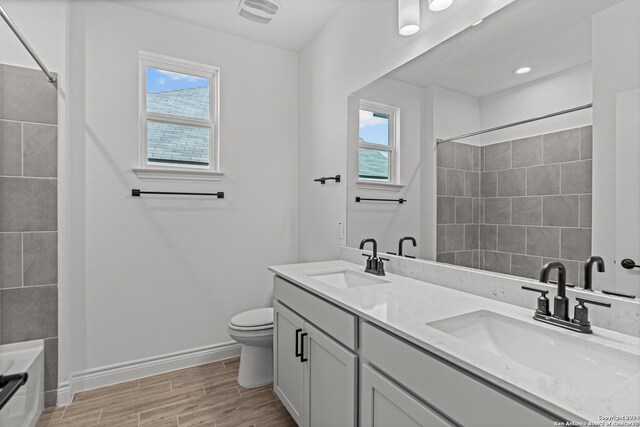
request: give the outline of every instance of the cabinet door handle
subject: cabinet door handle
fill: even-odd
[[[300,356],[300,361],[303,362],[307,362],[308,360],[309,359],[304,356],[304,341],[305,338],[308,334],[305,332],[300,335],[301,341],[300,349],[301,347]]]
[[[302,356],[302,352],[303,351],[299,350],[299,342],[300,334],[302,331],[302,329],[297,329],[295,333],[296,333],[295,344],[295,357],[300,357]]]

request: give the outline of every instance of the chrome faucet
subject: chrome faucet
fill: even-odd
[[[412,258],[415,258],[407,255],[403,255],[403,243],[408,240],[412,242],[414,248],[415,246],[416,248],[417,244],[416,239],[412,237],[408,236],[406,237],[402,237],[399,242],[398,255],[399,256],[404,256]]]
[[[367,239],[363,239],[360,244],[359,248],[363,250],[366,243],[372,243],[373,247],[372,255],[364,254],[362,255],[367,257],[365,272],[381,276],[385,276],[384,265],[383,260],[389,261],[389,259],[380,257],[380,259],[377,255],[377,243],[375,239],[371,238]]]
[[[549,301],[547,297],[548,291],[525,286],[521,289],[537,292],[541,294],[537,302],[537,307],[533,317],[536,320],[551,324],[582,333],[592,333],[591,325],[588,319],[588,310],[585,304],[592,304],[607,307],[611,307],[611,303],[604,303],[583,298],[575,298],[578,302],[574,309],[574,318],[570,319],[568,315],[568,305],[569,301],[566,295],[566,270],[563,264],[559,262],[550,262],[545,265],[540,274],[540,282],[545,283],[549,283],[549,278],[550,272],[554,269],[558,269],[558,289],[556,297],[554,299],[554,311],[552,316],[549,310]]]
[[[599,256],[591,256],[586,262],[584,268],[584,275],[585,279],[584,286],[584,290],[593,291],[592,286],[592,270],[593,264],[597,264],[598,272],[605,272],[605,267],[604,260]]]

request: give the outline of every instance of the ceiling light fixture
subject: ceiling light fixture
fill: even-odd
[[[484,20],[485,19],[480,19],[480,20],[472,24],[471,26],[474,27],[481,24]]]
[[[240,0],[238,7],[237,13],[241,16],[255,22],[266,24],[270,22],[280,8],[279,4],[272,0]]]
[[[448,8],[452,5],[453,1],[454,0],[428,0],[428,5],[430,10],[435,12],[442,11]]]
[[[534,69],[532,66],[525,66],[515,70],[514,73],[519,75],[526,74],[530,72]]]
[[[420,28],[420,0],[398,0],[398,26],[400,35],[407,36],[417,33]]]

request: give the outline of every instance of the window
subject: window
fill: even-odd
[[[185,170],[207,172],[218,172],[218,162],[218,84],[219,68],[147,53],[140,53],[140,84],[141,158],[140,165],[142,169],[169,169],[173,171]]]
[[[397,123],[399,116],[398,108],[369,101],[361,100],[359,112],[359,132],[358,155],[359,162],[358,177],[360,181],[397,183],[399,175],[397,160],[398,136],[398,128]]]

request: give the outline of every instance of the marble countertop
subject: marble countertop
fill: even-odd
[[[600,416],[640,415],[640,338],[594,327],[594,334],[582,334],[532,320],[532,310],[390,273],[383,277],[388,283],[345,289],[339,289],[308,276],[307,274],[333,270],[349,269],[358,272],[363,272],[363,266],[340,260],[332,261],[294,264],[269,267],[270,271],[331,302],[479,376],[505,389],[570,421],[584,421],[601,422]],[[560,380],[467,342],[427,325],[431,322],[459,315],[475,312],[481,310],[486,310],[509,317],[547,331],[552,338],[572,340],[580,339],[587,345],[597,346],[602,345],[607,346],[613,356],[630,359],[638,364],[635,375],[621,382],[608,394],[587,392],[574,385]],[[558,363],[572,364],[572,360],[559,360]]]

